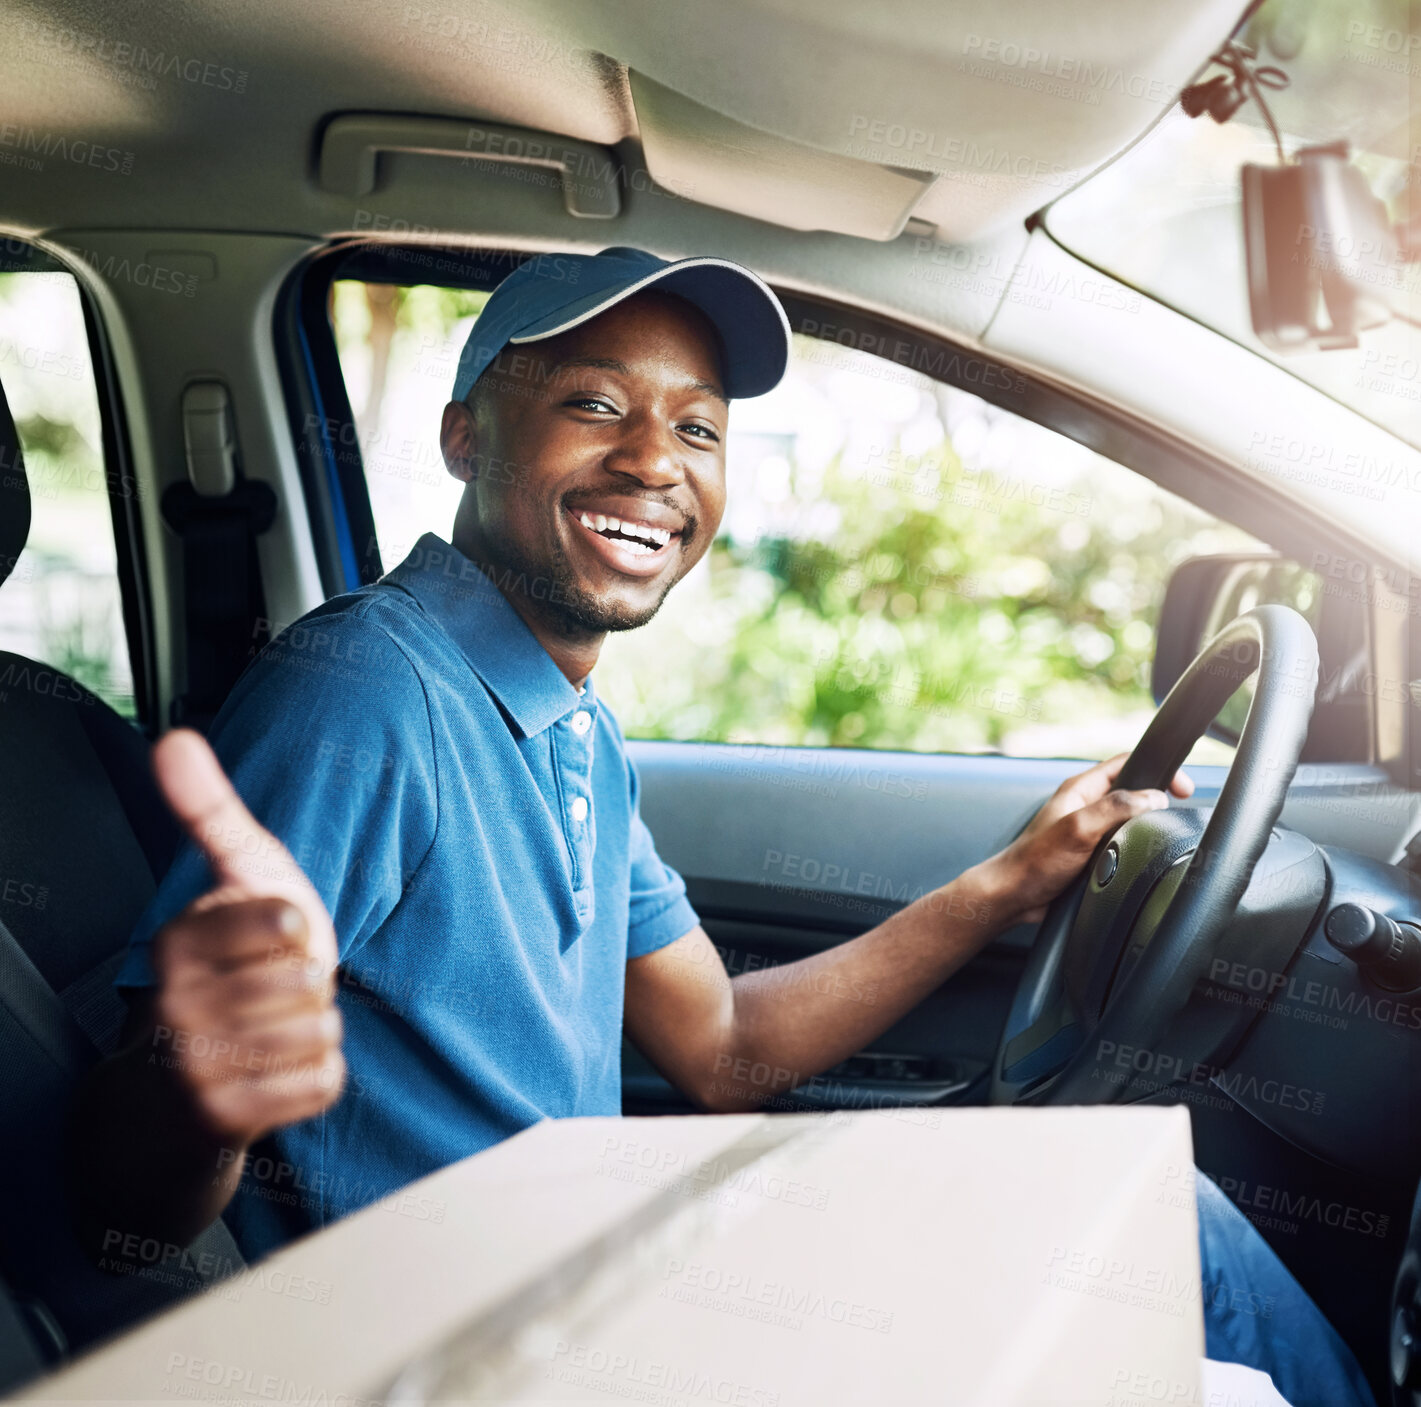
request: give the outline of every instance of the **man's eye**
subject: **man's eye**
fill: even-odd
[[[566,402],[567,406],[602,412],[611,412],[613,408],[610,403],[599,397],[586,396],[573,398]]]
[[[697,423],[692,423],[681,426],[683,433],[695,432],[696,437],[703,438],[711,442],[718,442],[720,437],[711,427]]]

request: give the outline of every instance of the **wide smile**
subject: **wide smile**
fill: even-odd
[[[568,510],[576,531],[604,564],[628,576],[647,578],[657,575],[673,557],[681,541],[680,532],[628,519],[624,520],[586,510]]]

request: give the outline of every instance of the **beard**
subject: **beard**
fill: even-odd
[[[487,569],[494,582],[520,592],[530,601],[539,616],[562,635],[572,638],[632,630],[648,623],[657,613],[678,578],[668,581],[651,607],[636,609],[600,598],[582,584],[560,544],[555,544],[549,561],[534,563],[506,539],[501,539],[496,552],[486,553]],[[543,592],[530,589],[536,585],[548,588]]]

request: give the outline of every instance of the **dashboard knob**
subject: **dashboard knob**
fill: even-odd
[[[1349,902],[1337,905],[1328,913],[1323,932],[1331,945],[1366,971],[1378,984],[1391,990],[1406,991],[1421,986],[1421,932],[1409,924],[1402,924],[1361,904]]]

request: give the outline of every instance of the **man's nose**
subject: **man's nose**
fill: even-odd
[[[609,469],[635,478],[646,487],[669,487],[683,482],[686,478],[683,457],[683,448],[670,426],[658,421],[656,417],[646,415],[627,418],[623,423],[623,432],[605,458]]]

